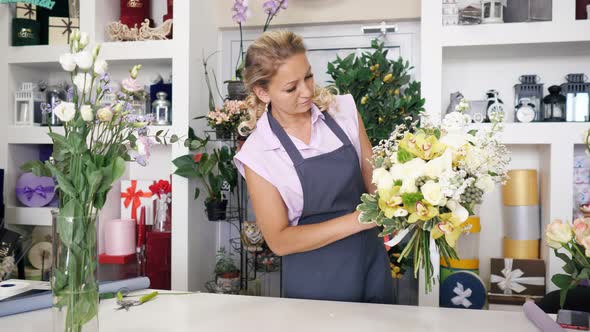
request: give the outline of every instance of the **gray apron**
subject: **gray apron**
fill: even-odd
[[[287,255],[282,258],[283,266],[283,297],[337,301],[391,304],[393,292],[389,261],[382,238],[378,237],[377,227],[350,236],[318,249],[306,252]],[[304,203],[302,215],[298,224],[303,225],[319,223],[354,212],[359,203],[361,195],[366,191],[356,150],[342,129],[328,113],[324,111],[325,123],[344,145],[331,152],[305,159],[301,155],[290,138],[272,115],[269,104],[268,118],[271,128],[292,160],[302,186]]]

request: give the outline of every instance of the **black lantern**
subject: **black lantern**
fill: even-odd
[[[531,121],[543,121],[544,119],[543,106],[543,84],[538,82],[540,78],[536,75],[522,75],[519,79],[521,83],[514,86],[515,94],[515,100],[516,120],[520,122],[524,122],[518,111],[519,110],[523,110],[523,106],[527,109],[532,110],[534,117]],[[527,120],[530,119],[530,116],[526,116]]]
[[[566,100],[565,96],[561,95],[561,87],[554,85],[547,88],[550,94],[544,97],[543,101],[544,105],[545,115],[545,121],[552,122],[562,122],[566,121],[566,111],[565,113]]]

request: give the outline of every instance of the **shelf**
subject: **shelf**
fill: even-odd
[[[55,207],[42,207],[38,208],[26,207],[11,207],[7,206],[5,213],[5,219],[8,224],[19,225],[44,226],[52,226],[51,210]]]
[[[583,122],[577,123],[570,122],[568,123],[552,123],[540,122],[538,123],[505,123],[503,132],[499,134],[500,140],[505,144],[527,144],[536,145],[554,144],[560,142],[572,144],[582,144],[584,132],[590,128],[590,123]],[[489,128],[492,124],[472,124],[472,128]]]
[[[120,42],[106,42],[101,44],[101,48],[100,57],[106,61],[127,62],[135,62],[142,59],[142,63],[148,63],[144,60],[150,60],[149,63],[158,62],[164,62],[169,63],[174,54],[175,46],[174,40],[156,40],[152,41]],[[46,68],[59,66],[59,56],[69,51],[68,47],[64,45],[39,45],[32,46],[8,47],[6,58],[9,64],[33,66]],[[90,53],[94,45],[89,46]]]
[[[460,47],[479,46],[502,45],[525,44],[561,43],[572,42],[586,42],[590,41],[590,21],[585,21],[572,21],[565,23],[554,22],[556,21],[494,24],[460,25],[444,26],[441,31],[441,45],[444,47]]]
[[[13,126],[5,127],[6,133],[4,134],[5,142],[11,144],[51,144],[52,142],[50,137],[48,136],[49,128],[45,126]],[[64,131],[63,127],[52,127],[52,130],[57,133],[63,135]]]

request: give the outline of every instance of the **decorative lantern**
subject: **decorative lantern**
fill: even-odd
[[[566,79],[567,83],[561,84],[562,91],[566,98],[566,121],[571,122],[583,122],[590,121],[590,83],[585,82],[587,77],[583,74],[567,74]]]
[[[521,83],[514,86],[515,94],[515,116],[517,121],[522,122],[529,122],[533,121],[538,122],[544,120],[543,111],[543,105],[542,101],[543,97],[543,83],[538,83],[539,77],[536,75],[522,75],[519,79]],[[531,115],[534,115],[533,119],[531,119]]]
[[[170,102],[166,99],[167,95],[165,92],[159,92],[156,94],[157,98],[152,104],[152,113],[154,116],[154,125],[171,125],[171,106]]]
[[[15,106],[14,121],[15,125],[34,125],[34,114],[41,111],[41,106],[45,101],[44,94],[36,90],[34,84],[29,82],[25,82],[21,84],[21,89],[15,93]]]
[[[505,0],[481,0],[481,11],[482,23],[504,23],[503,16],[503,9]]]
[[[550,94],[544,97],[543,101],[544,103],[545,117],[545,121],[552,122],[561,122],[566,121],[566,114],[565,110],[566,102],[566,97],[561,94],[561,87],[554,85],[550,87],[549,86],[548,90]]]

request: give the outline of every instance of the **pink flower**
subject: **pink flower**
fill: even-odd
[[[590,219],[580,218],[577,219],[573,221],[573,230],[576,237],[576,241],[581,244],[583,239],[589,236],[590,236]]]
[[[589,235],[585,237],[584,237],[581,242],[580,244],[585,248],[585,255],[588,257],[590,257],[590,235]]]
[[[143,90],[143,86],[140,85],[136,80],[131,78],[126,78],[128,79],[123,80],[121,84],[122,88],[126,91],[130,93],[138,92]]]

